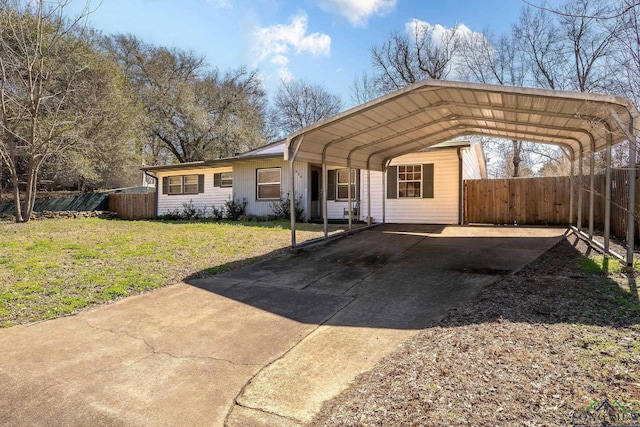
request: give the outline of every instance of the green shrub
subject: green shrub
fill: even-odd
[[[230,199],[225,202],[224,208],[226,212],[226,217],[235,221],[239,220],[246,212],[246,206],[248,202],[246,198],[243,198],[242,201],[237,201],[233,199]]]
[[[276,219],[285,219],[290,218],[290,197],[288,192],[285,197],[281,196],[279,200],[270,202],[270,205],[273,215]],[[300,197],[294,200],[295,217],[297,222],[304,222],[306,219],[304,215],[304,209],[302,206],[302,198]]]

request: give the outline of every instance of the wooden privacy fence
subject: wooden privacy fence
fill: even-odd
[[[110,194],[108,202],[109,211],[116,212],[119,218],[130,220],[151,218],[156,216],[156,210],[155,193],[118,193],[116,194]]]
[[[464,186],[464,203],[465,223],[513,224],[528,225],[567,225],[569,221],[570,207],[570,177],[541,177],[539,178],[520,178],[485,180],[466,180]],[[611,234],[621,237],[626,237],[626,228],[628,197],[627,193],[628,181],[627,171],[623,169],[612,169],[612,183]],[[605,174],[599,174],[595,176],[594,193],[594,226],[602,230],[604,225],[605,189]],[[583,177],[584,191],[583,196],[582,225],[587,228],[589,215],[589,175]],[[574,188],[574,212],[572,222],[575,226],[577,220],[578,192],[579,180],[576,176]],[[636,185],[636,203],[640,202],[640,188]]]

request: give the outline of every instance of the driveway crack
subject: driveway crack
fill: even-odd
[[[209,356],[183,355],[177,355],[167,351],[160,350],[155,347],[144,338],[134,335],[127,331],[101,327],[93,325],[88,320],[82,320],[80,321],[92,329],[106,332],[118,335],[123,335],[142,343],[147,347],[152,355],[164,355],[175,359],[196,360],[207,360],[228,363],[235,366],[248,366],[253,367],[262,366],[262,364],[239,363],[228,359]]]

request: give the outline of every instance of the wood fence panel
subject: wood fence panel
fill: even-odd
[[[151,218],[156,216],[156,212],[155,193],[118,193],[118,194],[109,194],[109,210],[116,213],[120,218],[129,220],[144,219]]]
[[[570,177],[541,177],[486,180],[466,180],[464,186],[465,223],[472,223],[538,225],[567,225],[570,212]],[[626,237],[628,175],[626,169],[612,169],[611,210],[611,234],[620,237]],[[594,180],[594,228],[602,230],[604,225],[605,189],[605,174],[598,174]],[[582,227],[588,227],[590,190],[588,174],[583,179],[584,189],[582,215]],[[572,223],[576,225],[578,210],[578,196],[580,181],[576,176],[573,190],[574,196],[574,207]],[[636,183],[636,212],[640,212],[640,182]],[[639,235],[638,226],[636,222],[636,234]]]

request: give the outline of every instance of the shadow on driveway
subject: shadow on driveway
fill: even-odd
[[[298,254],[288,254],[210,278],[190,281],[194,285],[214,293],[299,322],[322,324],[330,312],[336,312],[336,308],[350,305],[328,321],[329,325],[399,329],[422,329],[452,308],[469,300],[484,286],[520,269],[557,243],[565,230],[549,228],[477,227],[450,227],[423,225],[395,225],[379,226]]]

